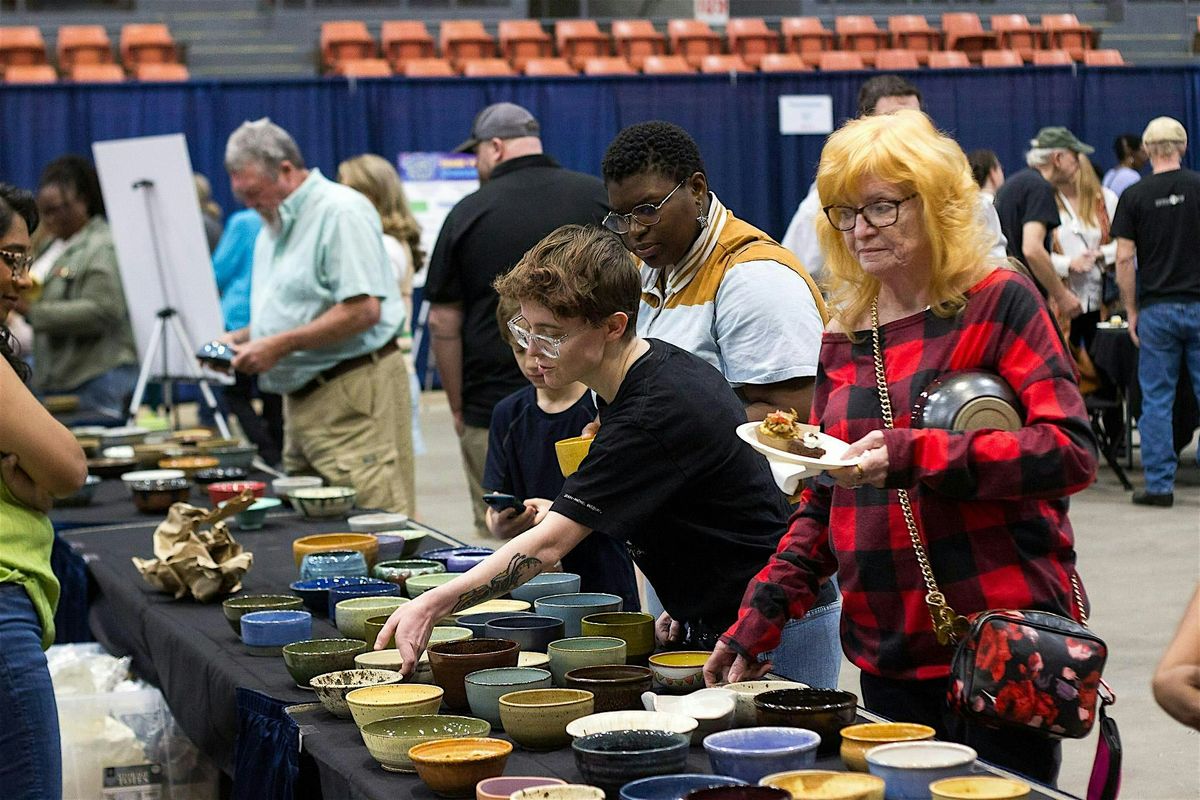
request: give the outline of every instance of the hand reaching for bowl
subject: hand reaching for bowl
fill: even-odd
[[[420,657],[425,650],[435,621],[434,616],[426,607],[419,597],[396,609],[389,617],[372,646],[374,650],[383,650],[394,635],[397,650],[401,658],[401,673],[407,679],[415,670]]]
[[[831,470],[827,473],[835,479],[839,486],[852,489],[867,484],[879,488],[883,487],[889,472],[889,459],[883,431],[876,430],[869,433],[853,444],[846,450],[842,458],[846,460],[856,460],[856,465]]]
[[[739,653],[723,641],[718,641],[703,670],[706,685],[711,686],[747,680],[757,680],[770,671],[773,664],[769,661],[752,661]]]

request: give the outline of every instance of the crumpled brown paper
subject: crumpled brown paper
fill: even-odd
[[[244,550],[232,537],[224,520],[248,508],[256,499],[247,489],[239,496],[228,501],[221,507],[210,511],[181,502],[172,505],[165,521],[158,526],[153,536],[155,559],[132,558],[133,563],[147,582],[158,590],[172,593],[177,600],[190,595],[200,602],[209,602],[241,590],[241,577],[253,564],[253,553]],[[211,529],[202,529],[211,524]]]

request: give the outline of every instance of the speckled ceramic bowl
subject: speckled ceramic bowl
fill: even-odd
[[[366,686],[346,692],[345,701],[358,728],[374,721],[393,717],[435,715],[440,708],[443,692],[440,687],[413,683],[402,683]]]
[[[317,675],[310,679],[310,685],[316,692],[321,702],[330,713],[342,718],[351,718],[351,710],[345,697],[349,692],[366,687],[400,683],[402,678],[401,673],[388,670],[368,669],[349,669]]]
[[[359,731],[369,752],[385,770],[396,772],[414,772],[415,768],[408,753],[412,747],[422,742],[443,739],[487,736],[491,726],[484,720],[463,716],[437,715],[386,718],[366,724]]]

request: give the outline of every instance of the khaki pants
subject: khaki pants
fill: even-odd
[[[396,351],[329,381],[301,399],[286,395],[284,402],[285,434],[283,464],[287,474],[317,473],[330,485],[351,486],[357,490],[356,506],[412,515],[415,511],[415,489],[411,405],[408,377],[402,353]]]
[[[472,511],[477,536],[485,539],[493,537],[486,524],[486,513],[487,505],[481,499],[484,490],[482,483],[485,467],[488,445],[489,429],[480,427],[466,426],[460,440],[460,449],[463,457],[464,469],[467,479]]]

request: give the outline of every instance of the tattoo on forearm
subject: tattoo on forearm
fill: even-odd
[[[513,556],[507,568],[499,573],[488,583],[461,594],[451,613],[456,613],[507,593],[513,588],[520,585],[539,572],[542,566],[542,561],[534,556],[518,553]]]

